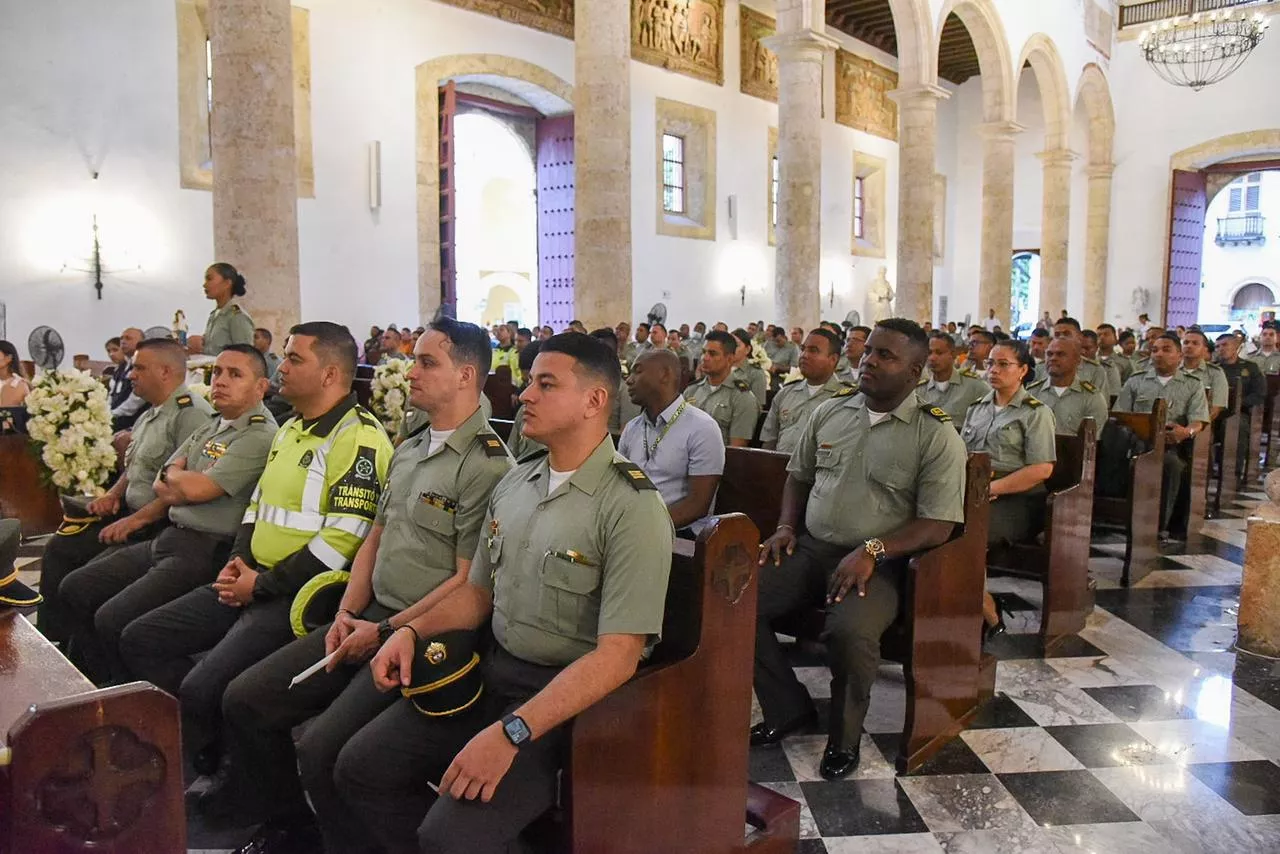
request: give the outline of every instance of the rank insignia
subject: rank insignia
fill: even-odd
[[[424,657],[431,665],[438,665],[445,661],[447,657],[447,650],[444,644],[437,641],[433,641],[427,647],[424,653]]]

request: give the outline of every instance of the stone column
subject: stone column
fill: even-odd
[[[1041,242],[1041,284],[1039,300],[1040,312],[1049,312],[1052,317],[1057,317],[1060,311],[1067,306],[1068,254],[1072,166],[1077,155],[1067,149],[1056,149],[1037,153],[1043,165],[1043,196]],[[1097,321],[1089,319],[1090,326]]]
[[[629,0],[596,0],[575,5],[575,75],[574,98],[575,120],[575,230],[574,301],[576,317],[589,329],[606,326],[611,328],[620,320],[632,321],[631,150],[631,106],[630,85],[631,13]]]
[[[979,303],[976,317],[986,317],[988,310],[994,308],[998,318],[1011,328],[1011,280],[1014,204],[1015,136],[1024,128],[1012,122],[1001,121],[982,125],[979,130],[983,140],[982,224]]]
[[[1103,321],[1106,301],[1112,183],[1114,164],[1095,164],[1085,169],[1088,178],[1087,201],[1087,219],[1085,249],[1085,308],[1082,322],[1092,325]]]
[[[248,280],[246,307],[258,325],[270,329],[281,343],[289,327],[301,319],[297,209],[297,168],[293,108],[292,17],[290,0],[209,0],[211,46],[213,59],[213,104],[211,127],[213,183],[214,260],[233,263]]]
[[[951,95],[946,89],[931,84],[893,91],[890,95],[897,103],[899,115],[899,173],[896,314],[918,321],[934,319],[933,281],[935,224],[934,220],[937,130],[936,123],[938,103]]]
[[[775,321],[787,327],[813,328],[820,321],[821,197],[821,153],[823,74],[825,57],[837,44],[799,20],[800,27],[768,38],[763,43],[779,57],[778,143],[779,181],[776,233],[775,298]]]

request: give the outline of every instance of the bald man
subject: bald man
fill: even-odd
[[[120,351],[125,360],[115,369],[108,389],[113,431],[126,430],[133,425],[147,406],[146,400],[133,392],[132,373],[134,358],[138,346],[144,339],[143,331],[133,326],[124,330],[119,339]]]
[[[1046,378],[1030,385],[1028,391],[1047,406],[1054,414],[1056,433],[1076,435],[1084,418],[1093,418],[1098,432],[1105,425],[1108,417],[1108,400],[1094,384],[1079,377],[1078,373],[1082,360],[1082,349],[1079,340],[1064,337],[1053,339],[1046,350]]]

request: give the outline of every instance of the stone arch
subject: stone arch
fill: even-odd
[[[1251,131],[1225,135],[1176,152],[1171,158],[1171,168],[1179,170],[1192,170],[1203,169],[1228,160],[1280,153],[1280,129],[1260,129]]]
[[[1094,63],[1089,63],[1084,68],[1077,86],[1075,102],[1084,105],[1088,118],[1088,162],[1090,166],[1110,166],[1112,162],[1115,131],[1115,116],[1113,103],[1108,82],[1100,67]]]
[[[899,86],[903,89],[936,84],[937,78],[937,46],[931,26],[928,0],[889,0],[894,22],[898,52],[899,70]]]
[[[1072,104],[1063,62],[1055,43],[1045,33],[1036,33],[1029,38],[1016,65],[1016,84],[1028,64],[1033,69],[1038,86],[1045,115],[1045,150],[1068,150],[1069,145]],[[1016,122],[1017,98],[1013,102]]]
[[[1259,285],[1270,291],[1274,299],[1280,300],[1280,288],[1275,280],[1266,276],[1252,275],[1239,280],[1227,291],[1225,304],[1229,307],[1233,307],[1236,299],[1244,289],[1254,285]]]
[[[430,318],[439,306],[440,257],[439,186],[439,113],[438,90],[448,80],[468,77],[483,78],[486,82],[507,81],[507,90],[532,103],[545,113],[570,112],[573,104],[573,86],[549,70],[521,59],[495,54],[460,54],[435,58],[416,66],[417,161],[419,264],[419,314],[422,319]]]
[[[1013,65],[1008,39],[993,0],[946,0],[938,17],[932,41],[935,67],[943,28],[950,14],[955,13],[967,30],[976,50],[980,64],[984,107],[984,122],[1012,122],[1014,111]]]

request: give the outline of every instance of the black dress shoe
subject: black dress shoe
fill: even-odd
[[[324,849],[319,830],[312,824],[268,824],[259,829],[249,841],[235,850],[235,854],[314,854]]]
[[[819,769],[821,776],[827,780],[837,780],[845,778],[857,768],[860,760],[860,745],[855,747],[851,750],[840,750],[833,747],[829,743],[823,754]]]
[[[816,724],[817,718],[815,709],[810,711],[780,726],[771,726],[764,722],[753,726],[750,730],[750,746],[776,746],[787,736]]]
[[[993,601],[995,605],[997,617],[997,622],[993,625],[984,626],[984,644],[1001,635],[1005,634],[1007,630],[1005,619],[1007,611],[1005,604],[1001,597],[997,595],[993,595]]]

